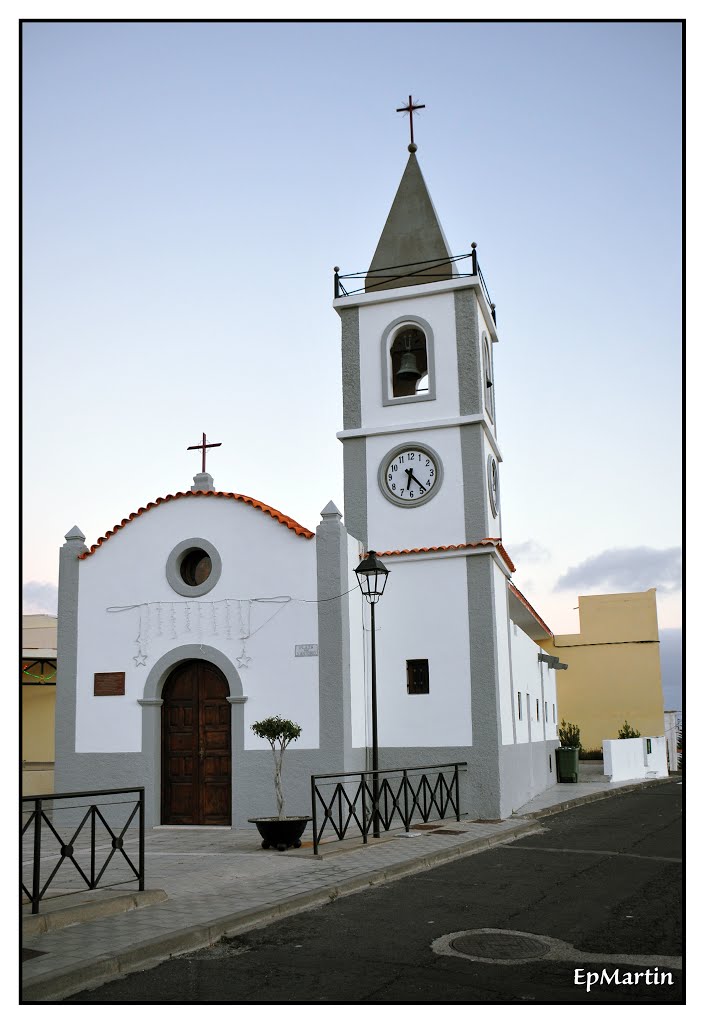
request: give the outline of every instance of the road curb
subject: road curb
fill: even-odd
[[[516,818],[520,820],[534,820],[550,816],[581,805],[623,794],[637,791],[675,781],[675,777],[661,778],[637,782],[609,790],[604,790],[582,795],[536,811],[517,814]]]
[[[35,915],[23,915],[22,924],[22,936],[24,940],[77,924],[100,919],[166,901],[168,897],[164,890],[155,889],[109,897],[98,901],[82,903],[62,909]]]
[[[262,927],[289,916],[313,909],[378,884],[393,881],[515,840],[542,831],[539,823],[522,821],[514,827],[494,836],[470,839],[457,845],[421,855],[413,860],[363,873],[337,884],[323,886],[283,901],[236,913],[131,946],[119,953],[68,969],[47,974],[22,986],[22,1003],[56,1002],[91,987],[107,982],[134,971],[152,968],[170,957],[184,954],[211,945],[225,937],[233,937],[243,932]]]

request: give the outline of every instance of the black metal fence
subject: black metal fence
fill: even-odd
[[[372,771],[326,774],[311,776],[311,790],[314,854],[318,853],[319,845],[327,828],[340,840],[344,839],[351,828],[358,830],[366,844],[370,832],[376,833],[402,827],[408,832],[413,820],[427,822],[432,817],[442,819],[451,815],[460,821],[459,771],[467,768],[467,762],[455,762],[447,764]]]
[[[334,268],[334,299],[386,288],[412,277],[417,282],[422,282],[426,276],[430,282],[436,282],[439,269],[448,267],[449,261],[456,265],[470,259],[470,270],[464,272],[454,271],[452,280],[477,276],[493,319],[496,325],[496,308],[490,297],[487,285],[479,265],[476,248],[474,246],[470,253],[433,260],[421,261],[375,269],[372,273],[368,270],[340,275],[339,268]],[[362,281],[362,287],[351,287],[351,283]]]
[[[23,846],[21,891],[32,904],[32,914],[38,914],[41,900],[71,892],[112,887],[137,880],[139,891],[144,890],[145,879],[144,866],[144,787],[41,795],[22,798],[22,834]],[[115,877],[114,871],[108,872],[110,864],[129,868],[127,878]],[[128,855],[125,843],[136,844],[137,849]],[[106,799],[133,794],[129,800]],[[53,882],[58,890],[46,895]]]

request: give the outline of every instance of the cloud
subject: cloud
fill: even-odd
[[[665,710],[682,710],[682,628],[665,628],[659,630],[662,683]]]
[[[43,614],[57,615],[58,587],[50,582],[30,581],[23,585],[23,614]]]
[[[545,562],[549,560],[551,556],[550,551],[537,542],[532,539],[527,540],[519,543],[508,543],[505,546],[513,560],[517,565],[520,561],[535,562]]]
[[[599,590],[605,592],[621,592],[642,591],[656,586],[663,594],[680,590],[682,556],[680,547],[660,550],[646,547],[637,547],[607,550],[571,568],[557,580],[554,590]]]

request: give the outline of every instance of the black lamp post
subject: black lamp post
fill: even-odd
[[[374,552],[370,550],[355,571],[362,594],[370,605],[371,615],[371,669],[372,735],[373,804],[373,837],[380,838],[379,818],[378,753],[377,710],[376,667],[375,612],[375,605],[383,594],[389,572]]]

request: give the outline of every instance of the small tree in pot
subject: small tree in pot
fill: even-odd
[[[282,768],[284,752],[290,743],[298,739],[301,733],[301,727],[292,721],[278,716],[273,716],[254,723],[252,729],[256,736],[269,742],[274,758],[274,782],[278,816],[265,818],[249,818],[250,822],[255,823],[263,839],[262,846],[265,850],[274,845],[280,852],[292,846],[298,849],[301,845],[300,838],[310,817],[298,815],[288,817],[284,815],[284,799],[282,785]]]

